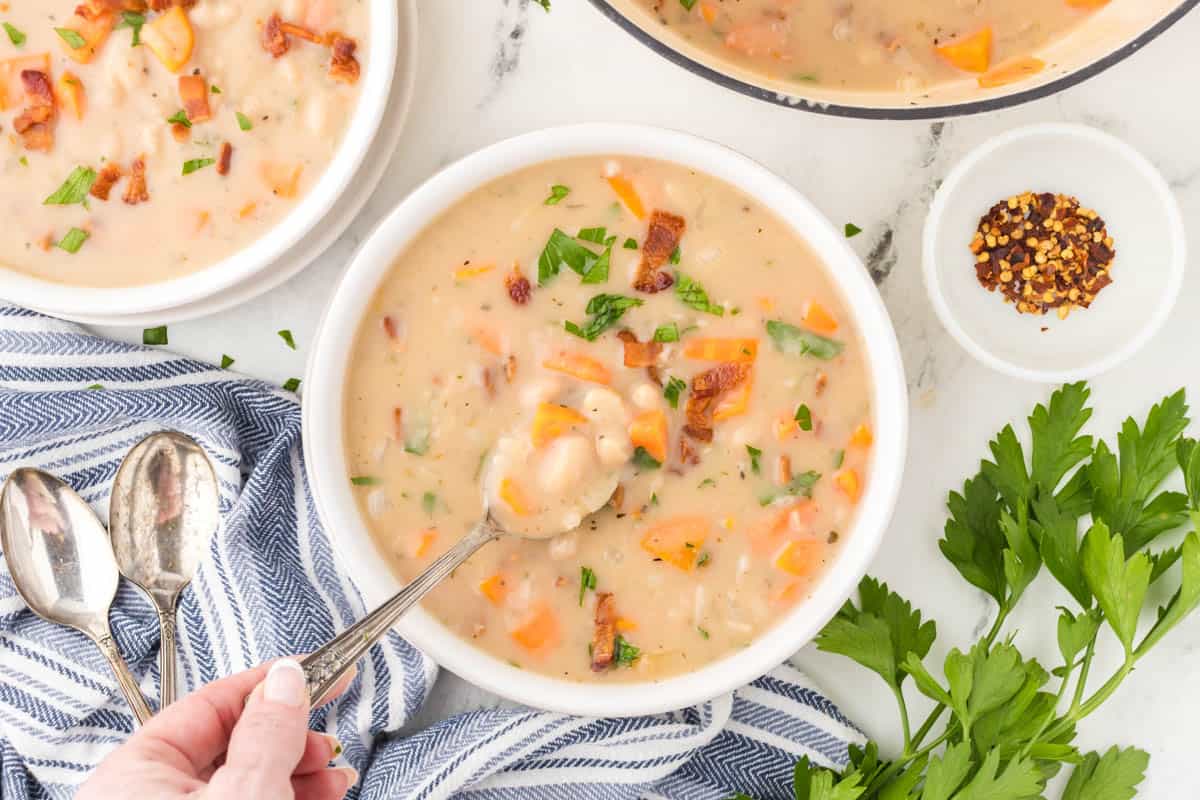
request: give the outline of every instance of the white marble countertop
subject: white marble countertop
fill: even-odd
[[[927,204],[939,179],[965,152],[993,134],[1031,122],[1074,121],[1095,125],[1131,141],[1164,171],[1182,203],[1193,252],[1200,252],[1200,105],[1195,98],[1195,80],[1200,77],[1200,14],[1192,14],[1145,50],[1093,80],[1054,97],[1001,113],[940,123],[888,123],[833,119],[769,105],[727,92],[672,65],[626,35],[583,0],[555,0],[551,15],[528,0],[421,1],[419,85],[407,130],[382,186],[348,234],[300,277],[242,308],[171,328],[171,348],[214,362],[227,352],[245,372],[278,382],[301,375],[319,314],[348,257],[377,220],[413,187],[442,166],[484,145],[529,130],[577,121],[634,121],[683,129],[730,145],[767,165],[804,191],[836,224],[853,221],[865,231],[852,242],[876,278],[900,336],[912,400],[909,468],[895,520],[872,570],[938,620],[941,637],[929,663],[938,663],[950,645],[968,646],[989,623],[993,608],[982,594],[967,587],[938,552],[946,493],[976,469],[990,436],[1047,396],[1047,388],[1005,378],[972,361],[943,331],[929,306],[921,281],[919,239]],[[1194,619],[1145,660],[1120,693],[1080,727],[1084,747],[1137,744],[1153,754],[1142,798],[1177,798],[1194,793],[1193,747],[1200,740],[1199,619]],[[1094,433],[1113,438],[1120,417],[1142,414],[1159,397],[1186,384],[1200,403],[1200,366],[1183,356],[1186,342],[1200,340],[1200,272],[1190,271],[1177,309],[1168,324],[1134,362],[1094,381]],[[862,727],[891,748],[899,738],[894,703],[882,683],[848,662],[807,648],[795,658]],[[1051,662],[1054,650],[1053,604],[1065,601],[1043,577],[1014,618],[1022,648]],[[448,674],[444,674],[422,720],[498,701]],[[287,350],[275,332],[284,326],[294,330],[299,351]],[[105,329],[105,333],[136,341],[141,331]]]

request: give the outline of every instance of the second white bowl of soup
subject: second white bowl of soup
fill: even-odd
[[[356,257],[328,308],[306,381],[305,438],[308,466],[319,509],[341,556],[372,605],[383,600],[458,540],[485,509],[523,529],[581,526],[549,540],[504,539],[480,551],[401,622],[400,631],[442,665],[490,691],[533,706],[587,715],[633,715],[683,707],[742,686],[782,662],[819,632],[863,576],[890,518],[902,471],[907,420],[905,381],[894,332],[873,283],[842,237],[799,193],[765,169],[728,149],[681,133],[633,126],[585,125],[528,134],[478,152],[433,177],[389,216]]]
[[[398,19],[395,3],[346,0],[207,0],[201,3],[115,3],[110,0],[48,0],[42,3],[19,3],[0,14],[6,36],[0,36],[0,123],[13,133],[0,140],[0,204],[6,224],[0,239],[0,297],[63,316],[146,313],[177,307],[209,297],[259,274],[319,224],[350,182],[376,134],[388,97],[396,58]]]

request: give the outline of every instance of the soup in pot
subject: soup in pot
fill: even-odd
[[[368,26],[367,4],[358,0],[69,0],[15,0],[0,9],[0,211],[6,223],[0,237],[0,264],[43,280],[88,287],[127,287],[178,278],[213,264],[241,250],[279,223],[317,182],[335,154],[358,100]]]
[[[850,315],[824,266],[799,234],[754,199],[717,179],[675,164],[637,158],[584,157],[540,164],[496,180],[458,201],[400,253],[362,320],[348,368],[344,420],[350,483],[379,549],[401,580],[409,580],[463,536],[488,508],[505,527],[521,533],[489,544],[427,597],[424,606],[456,634],[512,665],[576,681],[646,681],[688,672],[748,645],[809,594],[845,542],[869,476],[873,435],[866,353]]]

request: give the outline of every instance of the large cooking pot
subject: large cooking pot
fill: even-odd
[[[987,112],[1050,95],[1095,75],[1136,52],[1200,4],[1200,0],[1113,0],[1065,37],[1034,53],[1048,65],[1042,72],[1014,84],[983,90],[974,79],[935,86],[914,95],[896,91],[847,91],[815,84],[798,87],[794,84],[778,84],[715,58],[665,27],[645,7],[628,0],[590,0],[605,15],[657,53],[696,74],[728,88],[765,101],[822,114],[873,119],[928,119]]]

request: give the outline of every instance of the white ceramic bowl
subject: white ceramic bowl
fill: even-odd
[[[80,319],[99,312],[134,315],[166,310],[196,303],[247,281],[265,271],[320,224],[350,184],[371,147],[384,116],[391,90],[398,49],[398,14],[396,0],[370,0],[370,28],[369,55],[361,80],[361,96],[340,148],[317,183],[279,224],[241,251],[195,273],[171,280],[129,288],[84,288],[49,282],[0,266],[0,298],[52,314]]]
[[[446,168],[416,190],[386,218],[357,254],[332,298],[313,349],[305,383],[304,426],[306,465],[320,515],[343,563],[372,607],[394,593],[399,586],[371,539],[351,493],[343,443],[344,381],[356,330],[376,290],[400,254],[428,224],[470,192],[493,179],[543,161],[587,155],[634,155],[676,162],[718,177],[755,197],[796,229],[820,255],[844,297],[867,351],[873,390],[874,428],[878,432],[873,463],[857,519],[838,558],[811,597],[750,646],[693,673],[654,682],[615,685],[571,683],[513,667],[458,638],[422,609],[413,609],[399,624],[398,631],[440,664],[482,688],[527,705],[579,715],[638,715],[686,707],[740,687],[780,664],[813,637],[842,605],[867,569],[888,524],[898,492],[904,462],[907,425],[907,391],[899,350],[889,317],[868,274],[843,237],[799,192],[758,164],[722,146],[683,133],[630,125],[586,124],[531,133],[488,147]]]
[[[1085,379],[1107,371],[1133,355],[1162,327],[1180,291],[1186,255],[1185,231],[1178,203],[1165,180],[1147,159],[1123,141],[1095,129],[1079,125],[1051,124],[1020,128],[986,142],[955,167],[938,190],[926,221],[923,243],[924,278],[933,307],[947,330],[971,355],[996,370],[1031,381],[1064,382]],[[1073,311],[1068,318],[1020,314],[997,293],[987,291],[978,282],[969,245],[981,217],[998,201],[1025,191],[1062,193],[1074,196],[1105,218],[1117,252],[1111,272],[1115,282],[1100,292],[1090,309]]]

